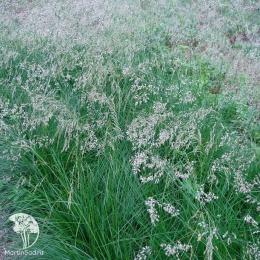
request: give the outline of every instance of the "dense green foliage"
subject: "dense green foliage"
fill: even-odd
[[[259,175],[260,167],[259,82],[253,73],[259,58],[259,46],[238,41],[232,44],[228,39],[247,30],[253,41],[257,36],[255,15],[245,12],[235,19],[231,15],[245,6],[233,6],[227,1],[220,1],[209,8],[215,16],[224,18],[232,30],[220,30],[209,23],[207,33],[201,32],[199,16],[204,11],[202,6],[182,1],[150,1],[148,5],[143,1],[134,1],[128,5],[117,1],[110,6],[101,1],[91,5],[80,1],[49,2],[41,1],[41,7],[26,5],[25,18],[18,13],[16,18],[6,23],[0,41],[0,173],[1,208],[7,215],[2,226],[11,227],[7,217],[13,213],[22,212],[32,215],[40,226],[40,237],[32,249],[42,249],[46,253],[36,259],[169,259],[260,259],[259,240]],[[249,67],[252,73],[238,71],[232,60],[241,62],[243,68]],[[2,20],[11,7],[3,4]],[[45,20],[41,16],[41,9],[49,15]],[[215,37],[222,37],[218,46]],[[188,6],[190,14],[184,16]],[[75,3],[74,10],[68,10]],[[229,24],[229,17],[234,24]]]

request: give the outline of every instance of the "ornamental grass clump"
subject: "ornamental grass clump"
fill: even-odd
[[[4,211],[11,215],[20,212],[34,217],[39,226],[39,238],[32,248],[44,250],[44,259],[259,259],[259,213],[260,209],[259,192],[260,151],[259,98],[259,22],[256,18],[260,8],[257,1],[181,1],[177,0],[125,1],[52,1],[46,0],[26,1],[1,1],[0,6],[0,21],[2,25],[0,39],[0,179],[1,203]],[[7,248],[16,247],[3,237]],[[8,227],[8,215],[6,221],[0,228]]]

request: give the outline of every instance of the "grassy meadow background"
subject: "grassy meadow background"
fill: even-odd
[[[5,249],[11,250],[21,246],[20,237],[13,231],[8,216],[21,212],[34,216],[40,227],[40,238],[30,250],[44,250],[44,256],[37,255],[37,259],[95,259],[99,260],[186,259],[260,259],[259,221],[260,203],[259,196],[260,174],[260,5],[258,1],[211,0],[207,1],[175,0],[88,1],[80,0],[8,0],[0,2],[0,216],[0,259],[17,259],[3,255]]]

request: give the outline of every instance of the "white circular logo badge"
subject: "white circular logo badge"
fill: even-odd
[[[35,244],[39,236],[39,228],[38,224],[35,219],[31,216],[27,214],[23,213],[18,213],[13,215],[8,219],[13,222],[14,222],[15,225],[14,225],[13,229],[16,233],[21,235],[23,246],[23,250],[28,248]]]

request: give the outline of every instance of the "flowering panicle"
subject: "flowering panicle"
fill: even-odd
[[[174,246],[173,246],[169,244],[161,244],[160,246],[164,249],[166,257],[167,256],[174,256],[178,259],[181,259],[180,256],[183,253],[181,252],[186,252],[192,248],[192,246],[188,244],[183,244],[179,241],[178,240]]]
[[[150,246],[146,246],[142,248],[139,253],[135,256],[134,260],[145,260],[148,258],[146,257],[152,254],[151,246],[150,248]]]
[[[145,203],[148,208],[147,212],[148,211],[149,212],[152,225],[156,226],[156,222],[159,222],[159,214],[155,207],[156,206],[160,208],[164,208],[162,209],[167,212],[173,217],[177,216],[180,214],[179,210],[175,208],[175,207],[170,204],[166,203],[162,203],[162,204],[158,201],[153,198],[154,197],[149,197],[146,201]]]
[[[258,225],[258,222],[255,220],[254,220],[252,216],[248,215],[246,217],[245,215],[244,221],[251,224],[255,227],[259,226]]]
[[[214,193],[210,192],[208,193],[204,192],[203,188],[201,187],[197,192],[197,193],[195,197],[198,201],[200,201],[201,204],[204,205],[207,203],[209,203],[213,200],[214,200],[218,199],[218,195],[217,197]]]

